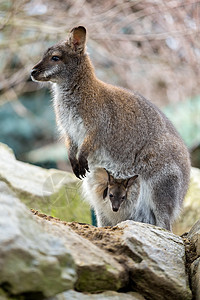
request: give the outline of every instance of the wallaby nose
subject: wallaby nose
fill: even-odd
[[[32,76],[36,75],[37,71],[38,70],[34,68],[34,69],[31,70],[31,76]]]
[[[114,206],[112,208],[114,212],[117,212],[119,208]]]

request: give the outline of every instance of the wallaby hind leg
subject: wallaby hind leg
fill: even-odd
[[[152,196],[151,192],[152,186],[151,188],[151,183],[150,181],[146,181],[142,179],[140,179],[140,191],[136,206],[133,218],[134,221],[156,225],[156,221],[154,211],[154,204],[152,200]]]
[[[156,225],[156,221],[154,212],[153,211],[150,207],[146,206],[145,209],[141,209],[136,211],[135,217],[133,219],[134,221],[139,222],[145,223],[153,225]]]
[[[140,194],[137,202],[135,215],[133,220],[154,225],[164,228],[171,231],[171,226],[176,216],[179,212],[182,201],[183,196],[181,191],[182,181],[182,175],[172,174],[156,177],[160,179],[153,178],[148,181],[141,180],[140,190]]]
[[[106,217],[101,214],[97,211],[95,209],[97,221],[97,227],[99,227],[112,226],[112,223],[108,221]]]
[[[183,199],[182,190],[183,189],[184,189],[182,182],[182,178],[181,173],[179,177],[177,174],[171,174],[167,175],[154,185],[152,192],[152,196],[155,207],[154,211],[156,220],[156,225],[168,229],[166,230],[171,230],[171,226],[176,216],[179,213],[181,204],[182,204]],[[182,185],[182,189],[181,188]]]

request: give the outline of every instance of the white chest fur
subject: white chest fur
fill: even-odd
[[[74,140],[79,147],[82,143],[84,139],[86,134],[86,130],[83,121],[78,112],[77,106],[72,96],[69,100],[67,97],[67,94],[62,91],[57,84],[53,84],[54,98],[54,107],[56,115],[56,119],[58,127],[61,133],[62,134],[66,134],[71,137],[70,138]],[[70,99],[72,99],[71,103],[70,104]]]

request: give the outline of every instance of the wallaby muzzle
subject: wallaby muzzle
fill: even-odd
[[[112,209],[115,213],[116,212],[119,210],[120,206],[120,204],[118,200],[116,203],[114,203],[116,202],[112,203]]]

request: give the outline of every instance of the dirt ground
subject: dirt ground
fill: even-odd
[[[133,254],[126,245],[122,245],[122,241],[120,237],[124,231],[117,226],[111,227],[110,226],[106,227],[96,227],[88,224],[75,222],[66,222],[54,217],[43,214],[35,210],[31,209],[31,212],[35,215],[49,221],[51,221],[65,225],[69,226],[73,230],[79,235],[87,239],[97,246],[111,254],[118,262],[126,264],[126,261],[131,258],[135,261],[140,261],[141,259]]]
[[[134,258],[132,259],[136,260],[140,259],[136,257],[132,257],[134,255],[130,251],[127,246],[121,244],[122,241],[120,237],[124,231],[117,226],[111,227],[110,226],[106,227],[96,227],[88,224],[75,222],[66,222],[54,217],[43,214],[35,210],[31,209],[31,212],[35,215],[49,221],[57,222],[61,224],[69,226],[73,230],[79,235],[91,241],[92,243],[108,252],[113,254],[118,262],[125,263],[128,256]],[[183,240],[185,245],[186,255],[186,268],[188,269],[190,264],[197,258],[195,246],[187,239],[187,232],[181,236]]]

